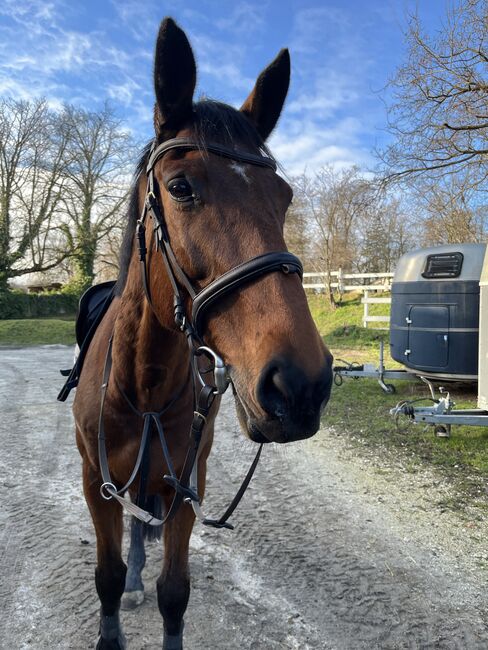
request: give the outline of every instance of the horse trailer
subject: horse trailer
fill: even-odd
[[[392,284],[390,331],[391,357],[406,366],[408,371],[427,378],[456,381],[476,381],[478,376],[479,307],[481,273],[486,250],[486,244],[454,244],[416,250],[403,255],[399,261]]]
[[[428,407],[413,406],[410,402],[399,403],[390,413],[395,416],[402,414],[417,422],[433,424],[438,436],[449,437],[452,424],[472,426],[488,426],[488,338],[486,334],[479,337],[479,343],[477,356],[478,362],[478,396],[477,409],[455,409],[455,403],[451,399],[449,393],[443,395],[439,398],[435,397],[433,386],[429,383],[433,405]],[[485,334],[488,330],[488,253],[485,246],[472,244],[469,250],[462,246],[464,258],[472,251],[474,255],[478,255],[481,246],[485,253],[479,281],[479,331]]]

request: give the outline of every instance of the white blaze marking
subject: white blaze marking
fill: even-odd
[[[231,169],[244,179],[245,182],[249,184],[250,183],[250,179],[247,175],[245,167],[237,162],[233,161],[230,165]]]

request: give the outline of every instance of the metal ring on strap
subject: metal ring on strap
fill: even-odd
[[[111,500],[114,495],[110,493],[112,492],[117,493],[117,490],[114,484],[110,482],[104,482],[100,487],[100,493],[103,499],[107,500]],[[109,492],[109,488],[111,489]]]

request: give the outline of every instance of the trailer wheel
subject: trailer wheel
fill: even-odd
[[[385,384],[385,386],[383,389],[386,394],[395,394],[396,392],[396,387],[392,384]]]
[[[434,428],[434,432],[437,437],[444,438],[449,438],[450,436],[450,425],[449,427],[444,425],[435,425]]]

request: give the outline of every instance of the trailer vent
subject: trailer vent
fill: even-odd
[[[441,253],[430,255],[427,258],[425,268],[421,275],[425,278],[456,278],[460,276],[464,257],[462,253],[458,252],[453,253]]]

